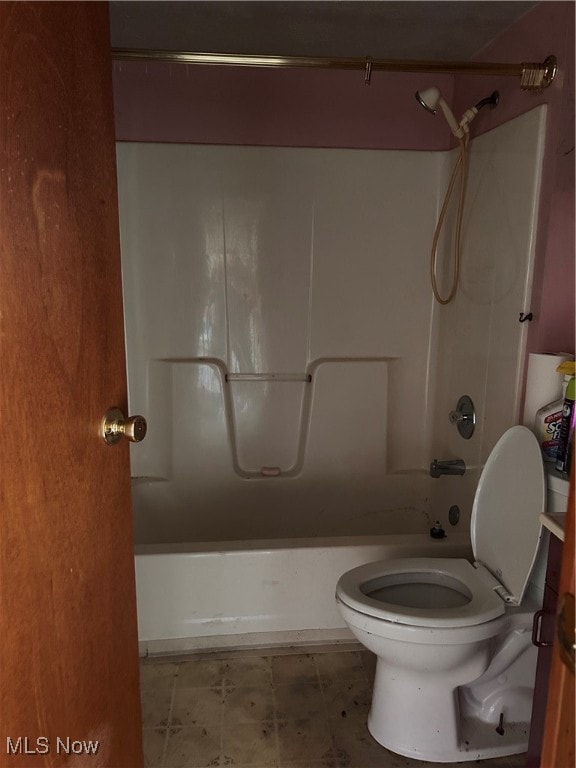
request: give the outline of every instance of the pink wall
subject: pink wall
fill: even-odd
[[[414,94],[417,89],[436,83],[450,100],[452,95],[453,77],[373,72],[371,86],[364,85],[364,72],[302,69],[259,69],[244,67],[216,67],[133,62],[117,62],[114,66],[114,85],[117,139],[121,141],[146,141],[249,145],[438,150],[449,148],[450,136],[445,121],[427,114],[416,102]]]
[[[455,77],[454,96],[457,115],[493,90],[499,90],[501,99],[498,108],[487,113],[482,124],[474,123],[473,132],[490,129],[543,103],[547,104],[547,132],[536,253],[536,264],[532,304],[534,319],[530,327],[528,350],[534,352],[575,351],[575,246],[574,213],[575,207],[574,154],[574,2],[543,2],[510,28],[477,56],[477,60],[507,62],[542,61],[551,53],[558,58],[559,71],[551,87],[539,93],[531,93],[520,90],[516,78]]]

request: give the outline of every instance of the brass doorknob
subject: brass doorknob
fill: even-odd
[[[146,435],[147,429],[147,424],[146,420],[143,416],[137,415],[132,417],[126,418],[120,409],[115,407],[108,410],[102,421],[101,428],[101,434],[103,438],[108,445],[115,445],[123,436],[132,442],[139,442],[143,440]]]

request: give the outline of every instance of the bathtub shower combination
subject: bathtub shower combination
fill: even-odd
[[[132,143],[117,144],[130,407],[148,419],[148,439],[132,448],[133,487],[139,627],[142,652],[155,653],[213,647],[338,640],[351,637],[333,602],[338,576],[357,565],[393,556],[468,557],[471,504],[481,467],[500,435],[517,421],[526,332],[517,312],[529,310],[546,107],[541,106],[469,142],[468,188],[463,220],[459,291],[450,306],[439,308],[430,291],[428,259],[436,218],[458,152],[346,150]],[[479,418],[473,440],[463,441],[447,417],[463,393],[472,396]],[[435,457],[464,459],[467,469],[463,477],[430,478],[428,466]],[[451,264],[439,257],[436,272],[442,294],[452,278]],[[438,253],[451,243],[455,215],[448,214]],[[427,534],[437,518],[449,535],[438,542]],[[447,510],[458,505],[460,525],[450,527]]]

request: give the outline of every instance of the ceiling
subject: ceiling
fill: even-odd
[[[127,2],[111,0],[111,38],[113,47],[165,49],[210,52],[303,56],[398,58],[449,60],[468,60],[497,36],[538,3],[497,0],[486,2],[459,0],[455,2],[418,1],[400,2],[329,1],[309,2],[292,1],[266,2],[221,1],[195,2],[165,0],[160,2]]]

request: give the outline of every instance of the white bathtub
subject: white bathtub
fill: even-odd
[[[435,540],[425,533],[302,539],[287,539],[164,545],[142,545],[136,547],[136,574],[140,655],[176,653],[205,649],[251,647],[348,641],[354,639],[339,615],[334,599],[335,585],[341,574],[357,565],[381,559],[410,556],[471,557],[468,531],[457,532],[449,531],[446,539]]]

